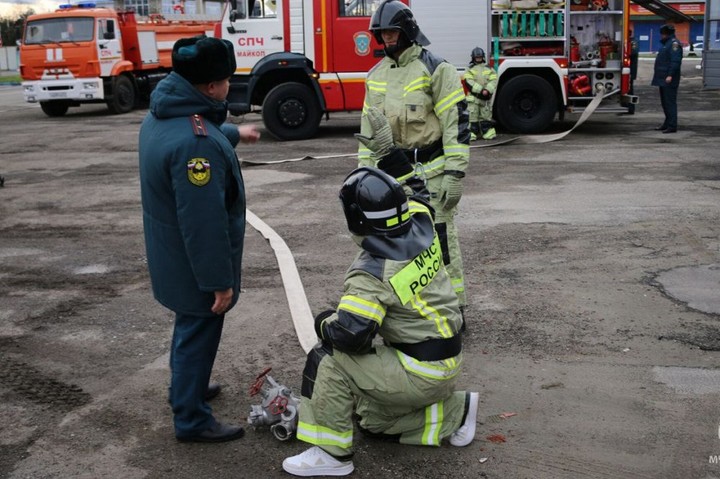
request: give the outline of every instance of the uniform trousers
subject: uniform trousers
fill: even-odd
[[[196,435],[214,426],[215,422],[211,408],[205,400],[205,396],[220,340],[224,321],[224,315],[204,317],[176,313],[170,356],[171,377],[170,400],[174,416],[175,434],[179,437]]]
[[[665,116],[664,127],[671,129],[677,129],[677,101],[678,87],[662,86],[659,88],[661,103]]]

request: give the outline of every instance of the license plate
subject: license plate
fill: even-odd
[[[49,95],[52,98],[65,98],[67,95],[67,93],[65,92],[50,92]]]

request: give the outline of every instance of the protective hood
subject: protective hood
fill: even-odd
[[[159,83],[151,95],[150,105],[149,109],[156,118],[163,119],[179,117],[188,117],[195,114],[201,115],[208,120],[219,125],[226,121],[228,105],[226,101],[217,101],[201,92],[180,75],[175,72],[171,73]]]
[[[395,236],[382,236],[378,235],[360,236],[352,236],[359,246],[373,255],[396,261],[404,261],[412,259],[423,251],[431,246],[435,235],[433,221],[430,215],[424,214],[415,214],[410,218],[411,226],[405,233]]]

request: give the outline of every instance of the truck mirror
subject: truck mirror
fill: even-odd
[[[243,19],[246,18],[245,0],[241,0],[239,4],[237,0],[230,0],[231,10],[229,14],[229,21],[232,23],[239,19]]]

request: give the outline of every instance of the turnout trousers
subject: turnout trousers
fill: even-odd
[[[335,457],[349,457],[353,452],[353,405],[357,404],[355,411],[358,416],[359,426],[371,434],[395,439],[404,444],[439,446],[442,439],[448,437],[461,426],[465,410],[466,392],[453,390],[456,378],[436,379],[420,377],[405,370],[394,348],[379,345],[371,353],[360,355],[350,355],[335,350],[332,355],[319,353],[321,346],[316,346],[308,356],[308,362],[321,358],[315,374],[314,385],[308,398],[304,387],[301,401],[297,438],[320,447]],[[307,377],[308,369],[306,365],[304,382],[314,380]]]
[[[195,435],[216,425],[211,408],[204,399],[207,389],[220,340],[225,316],[200,317],[176,313],[170,356],[171,379],[170,400],[174,415],[175,434],[179,437]]]
[[[464,280],[464,273],[459,241],[458,232],[454,220],[458,207],[456,206],[449,210],[443,209],[439,196],[439,191],[441,186],[443,175],[438,175],[427,180],[426,185],[430,195],[430,202],[435,211],[435,227],[439,237],[443,254],[443,262],[452,283],[453,288],[458,297],[460,306],[465,307],[467,303]]]

